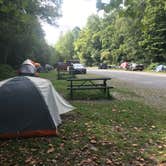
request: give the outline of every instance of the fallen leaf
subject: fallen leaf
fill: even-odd
[[[119,132],[123,131],[123,128],[119,126],[115,126],[115,129]]]
[[[37,160],[33,160],[29,163],[32,165],[36,165],[34,164],[38,163]]]
[[[49,144],[50,147],[53,147],[53,144]]]
[[[137,147],[139,145],[137,144],[132,144],[133,147]]]
[[[160,145],[157,147],[160,149],[162,149],[162,146]]]
[[[92,159],[93,160],[95,161],[99,158],[97,156],[93,156]]]
[[[51,159],[52,163],[57,163],[57,160],[53,159],[52,160]]]
[[[153,140],[151,139],[149,139],[149,143],[152,144],[153,142]]]
[[[117,110],[113,108],[112,111],[112,112],[116,112]]]
[[[91,142],[89,143],[96,144],[97,142],[97,141],[93,139],[89,141]]]
[[[66,144],[62,143],[60,144],[60,148],[64,148],[64,145]]]
[[[83,160],[81,161],[80,165],[82,165],[82,166],[86,164],[88,164],[92,162],[92,159],[88,158],[89,159]]]
[[[34,158],[31,156],[29,157],[25,160],[25,163],[28,163]]]
[[[54,147],[52,147],[48,149],[47,152],[47,153],[51,153],[55,151]]]
[[[111,165],[114,163],[109,159],[106,159],[106,164]]]
[[[91,145],[90,149],[93,151],[98,151],[98,148],[94,147],[96,146]]]

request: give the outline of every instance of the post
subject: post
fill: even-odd
[[[73,86],[73,82],[74,81],[70,80],[70,98],[73,99],[73,88],[72,90]]]
[[[104,87],[104,92],[106,95],[107,87],[106,81],[108,80],[104,79],[103,81]]]
[[[109,87],[107,87],[107,97],[110,98]]]
[[[60,78],[60,70],[61,69],[57,68],[57,75],[58,81]]]

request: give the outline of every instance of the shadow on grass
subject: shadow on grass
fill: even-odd
[[[70,95],[69,94],[69,93],[66,95],[67,99],[71,100],[85,100],[85,101],[92,100],[99,100],[97,101],[102,100],[107,100],[109,101],[114,99],[114,98],[111,94],[111,92],[109,96],[102,91],[100,90],[83,90],[85,91],[80,90],[80,91],[78,90],[76,91],[74,91],[73,94],[73,98],[71,99]]]

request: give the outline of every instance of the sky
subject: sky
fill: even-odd
[[[58,23],[59,27],[54,27],[44,23],[43,28],[45,32],[45,38],[48,44],[50,45],[54,45],[58,39],[60,35],[60,34],[64,33],[69,30],[71,30],[76,26],[80,27],[81,28],[85,26],[88,17],[93,14],[96,14],[96,0],[63,0],[62,8],[62,12],[63,16],[59,19]]]

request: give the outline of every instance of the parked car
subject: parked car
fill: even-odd
[[[129,63],[127,67],[127,70],[136,71],[138,70],[141,71],[144,69],[144,65],[142,64],[133,63]]]
[[[75,63],[70,66],[68,68],[69,73],[74,74],[86,74],[87,71],[84,65],[79,63]]]
[[[76,63],[80,63],[80,61],[76,59],[74,60],[67,60],[66,62],[67,66],[71,66],[71,65]]]
[[[108,67],[106,63],[100,63],[98,67],[100,69],[107,69]]]
[[[60,70],[67,71],[67,64],[63,62],[57,62],[55,66],[56,66],[57,70]]]
[[[108,68],[113,69],[117,69],[119,67],[115,65],[108,65]]]

